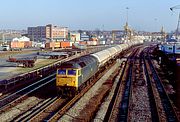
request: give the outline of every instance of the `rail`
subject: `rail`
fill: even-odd
[[[163,107],[166,114],[167,120],[173,122],[177,122],[178,120],[177,114],[176,113],[168,96],[165,90],[159,77],[153,65],[149,56],[148,57],[148,61],[150,68],[152,72],[152,76],[154,80],[158,91],[160,96]]]
[[[21,122],[29,121],[33,116],[37,116],[39,112],[43,111],[44,109],[45,108],[52,103],[58,99],[57,97],[53,97],[51,98],[50,98],[41,102],[42,104],[39,106],[35,106],[35,108],[32,108],[34,109],[30,112],[27,111],[27,113],[23,113],[23,116],[22,114],[13,119],[13,121],[18,122],[22,121]]]
[[[145,52],[142,52],[141,57],[142,55],[141,59],[142,57],[144,64],[144,70],[146,77],[147,83],[148,93],[150,104],[151,113],[151,117],[153,122],[157,122],[161,120],[160,119],[159,116],[160,118],[157,108],[157,104],[155,100],[154,94],[155,94],[153,90],[153,87],[150,79],[150,75],[148,71],[147,66],[144,55],[142,54]]]
[[[129,57],[129,63],[128,74],[125,85],[125,88],[123,92],[122,99],[119,111],[119,114],[118,121],[124,121],[124,122],[128,120],[129,105],[131,93],[131,90],[132,86],[131,88],[132,78],[133,72],[132,72],[134,61],[134,59],[137,52],[138,54],[139,49],[135,49],[135,50]]]
[[[0,99],[0,110],[1,110],[6,107],[9,106],[15,102],[21,99],[29,94],[42,87],[48,84],[49,83],[53,82],[54,80],[55,82],[55,74],[56,73],[52,74],[49,76],[40,80],[39,81],[32,84],[12,94],[2,99]]]
[[[128,111],[129,103],[130,89],[132,78],[132,63],[129,68],[128,74],[128,78],[126,82],[125,90],[123,94],[123,99],[121,103],[120,109],[119,116],[118,120],[125,121],[127,121]]]
[[[56,97],[58,98],[52,102],[49,103],[51,104],[49,104],[38,112],[36,115],[32,116],[30,117],[32,118],[29,117],[28,121],[34,122],[35,121],[41,121],[46,120],[52,116],[52,114],[56,112],[60,109],[61,109],[62,106],[68,102],[70,98],[64,99],[60,97]]]
[[[120,90],[120,89],[122,81],[123,75],[123,74],[128,66],[127,65],[127,61],[126,59],[124,66],[123,64],[123,68],[122,71],[120,75],[119,82],[117,84],[117,88],[116,86],[115,91],[111,101],[109,105],[108,109],[106,113],[105,118],[104,120],[107,121],[111,121],[111,119],[113,115],[113,111],[111,110],[114,110],[115,106],[117,103],[117,97],[118,93],[122,92]]]

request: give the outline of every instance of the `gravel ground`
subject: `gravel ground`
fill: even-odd
[[[69,110],[68,111],[65,115],[61,117],[59,121],[72,121],[74,117],[78,116],[80,112],[85,106],[92,97],[96,95],[98,90],[106,80],[115,70],[119,65],[119,63],[116,63],[101,79],[97,81],[95,85],[80,99],[76,104],[75,102],[75,105]]]
[[[162,82],[167,94],[174,94],[175,92],[175,88],[173,88],[173,86],[171,84],[172,81],[170,81],[167,79],[168,75],[167,77],[164,71],[163,71],[160,66],[156,60],[153,60],[153,63],[156,69],[158,74],[162,81]],[[170,74],[169,75],[173,73],[170,71],[166,71],[166,73]]]
[[[20,103],[16,106],[12,108],[8,111],[4,112],[5,113],[0,114],[0,122],[8,121],[12,121],[13,119],[14,118],[23,112],[26,111],[31,107],[37,104],[41,101],[41,99],[34,97],[30,97],[24,101],[21,103]]]
[[[119,83],[120,76],[122,72],[122,70],[121,70],[116,78],[111,90],[111,91],[105,100],[101,105],[98,112],[97,113],[93,121],[94,122],[103,122],[107,111],[110,103],[114,94],[115,90],[117,86],[118,81]],[[124,60],[119,60],[118,62],[120,65],[123,61]],[[126,60],[125,58],[124,61]]]
[[[144,72],[140,72],[140,70],[139,69],[143,67],[139,66],[136,65],[136,70],[138,71],[135,71],[140,73],[136,74],[137,78],[138,79],[133,79],[132,86],[132,91],[131,100],[130,100],[131,102],[129,110],[130,110],[129,121],[133,122],[136,121],[151,121],[151,115],[149,99],[148,92],[146,77],[145,73]],[[139,79],[142,74],[145,79],[143,79],[144,80],[144,84],[138,85],[138,82],[141,81],[142,81],[142,79],[140,81]],[[142,71],[144,71],[143,69]]]

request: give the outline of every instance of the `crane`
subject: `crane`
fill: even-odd
[[[173,11],[175,9],[180,9],[180,5],[176,5],[178,6],[171,7],[170,10]]]
[[[177,37],[179,33],[179,29],[180,19],[180,11],[179,13],[178,22],[176,31],[175,35],[176,33],[176,37]],[[173,11],[175,10],[173,9],[180,9],[180,5],[176,5],[178,6],[171,7],[170,10]]]

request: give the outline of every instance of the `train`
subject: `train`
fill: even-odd
[[[95,53],[80,57],[66,62],[62,64],[57,68],[56,77],[56,83],[57,93],[62,96],[73,96],[81,90],[85,86],[94,78],[96,77],[96,72],[97,74],[99,73],[108,65],[112,63],[117,57],[121,52],[129,48],[134,45],[139,44],[138,40],[133,42],[124,44],[117,45]]]
[[[180,54],[180,43],[176,42],[172,42],[174,43],[169,43],[159,44],[158,46],[159,50],[160,50],[167,54]]]

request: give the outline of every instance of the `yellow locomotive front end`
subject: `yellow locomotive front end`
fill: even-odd
[[[56,79],[56,85],[58,93],[58,94],[62,95],[71,96],[75,95],[78,87],[78,69],[59,69],[57,70]]]

